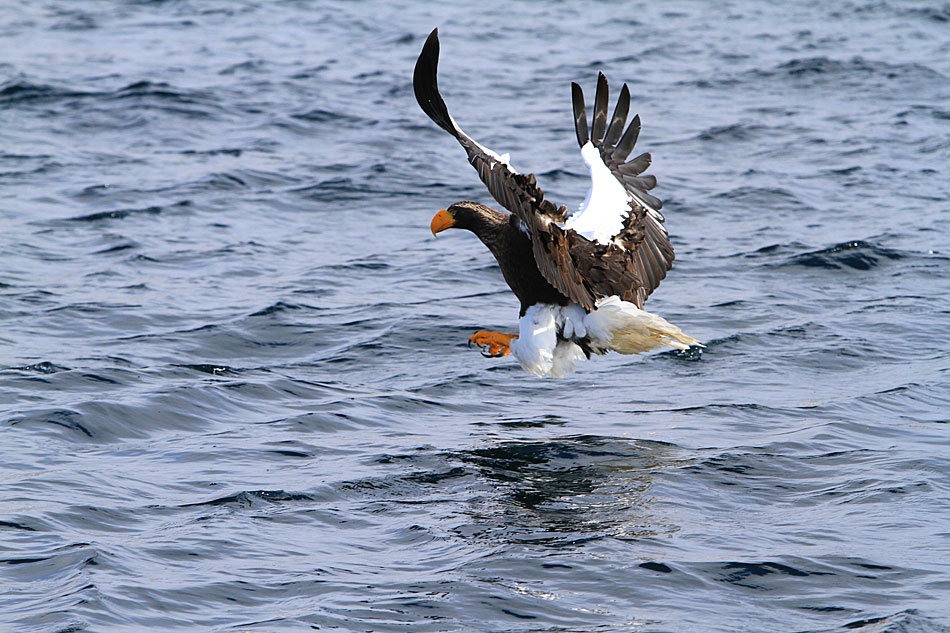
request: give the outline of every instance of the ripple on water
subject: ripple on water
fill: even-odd
[[[543,381],[522,372],[511,358],[485,359],[465,344],[475,329],[515,330],[519,307],[483,245],[460,230],[433,240],[426,227],[433,211],[459,199],[488,199],[463,152],[414,105],[410,69],[434,16],[423,4],[155,2],[71,6],[53,1],[4,5],[0,158],[0,441],[0,629],[20,631],[387,631],[889,633],[949,633],[946,539],[948,380],[946,216],[947,7],[871,3],[668,7],[658,2],[593,12],[568,3],[495,3],[479,13],[442,6],[443,90],[464,129],[541,179],[555,201],[582,200],[587,187],[583,164],[571,146],[569,80],[590,86],[598,70],[628,86],[645,123],[636,153],[650,152],[678,261],[648,306],[706,342],[703,350],[593,359],[564,381]],[[493,15],[534,28],[499,30]]]
[[[861,240],[855,240],[837,244],[828,248],[797,255],[789,259],[788,264],[800,266],[833,269],[851,268],[857,270],[869,270],[889,260],[899,260],[905,257],[902,253],[894,249],[883,247]]]

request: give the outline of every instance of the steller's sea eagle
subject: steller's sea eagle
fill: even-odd
[[[575,360],[612,350],[625,354],[639,353],[663,345],[682,350],[700,343],[661,317],[643,310],[643,303],[669,271],[675,256],[661,215],[661,201],[647,192],[657,184],[654,175],[641,175],[652,162],[649,152],[627,161],[641,129],[638,114],[625,130],[630,100],[629,87],[622,87],[612,118],[608,120],[608,85],[603,73],[599,74],[590,129],[580,85],[572,83],[574,122],[581,155],[590,170],[592,183],[586,198],[574,214],[544,198],[533,174],[520,174],[512,168],[507,157],[482,146],[461,130],[449,113],[436,85],[439,50],[438,29],[432,30],[415,65],[413,84],[418,104],[433,121],[459,141],[489,192],[510,214],[470,201],[458,202],[438,212],[430,222],[433,235],[452,227],[472,231],[496,257],[504,278],[521,303],[519,334],[479,331],[469,339],[487,356],[514,355],[523,368],[540,376],[561,376],[572,371]]]

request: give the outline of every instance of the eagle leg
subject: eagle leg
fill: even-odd
[[[476,345],[481,349],[481,354],[487,358],[500,357],[507,356],[510,352],[510,342],[514,339],[518,338],[518,335],[501,333],[492,331],[479,331],[472,335],[469,340],[469,346]]]

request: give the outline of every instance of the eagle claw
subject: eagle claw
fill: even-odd
[[[494,358],[506,356],[510,353],[510,341],[518,337],[514,335],[490,331],[479,331],[472,335],[468,342],[469,348],[474,344],[480,348],[480,353],[487,358]]]

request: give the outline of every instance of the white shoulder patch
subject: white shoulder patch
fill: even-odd
[[[565,228],[574,230],[585,237],[605,245],[610,243],[612,237],[620,232],[629,212],[629,204],[633,198],[627,191],[621,182],[617,180],[603,161],[597,148],[589,141],[581,148],[581,154],[591,173],[591,186],[585,199],[577,211],[565,222]]]

